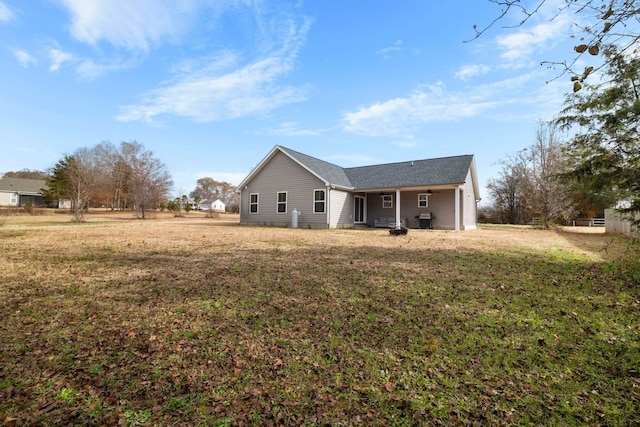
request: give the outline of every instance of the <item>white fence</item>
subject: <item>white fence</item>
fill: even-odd
[[[632,227],[631,221],[614,209],[605,209],[606,231],[608,233],[619,233],[623,234],[627,236],[632,236],[640,237],[640,234],[636,228],[635,231]],[[640,220],[640,214],[635,214],[635,220]]]
[[[593,227],[591,226],[601,227],[605,227],[606,223],[606,219],[604,218],[577,218],[573,220],[572,221],[572,226],[586,226]]]

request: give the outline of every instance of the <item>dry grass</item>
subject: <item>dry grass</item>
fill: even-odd
[[[624,240],[587,228],[545,231],[519,227],[489,227],[461,233],[411,230],[407,236],[391,237],[386,230],[302,230],[237,226],[237,217],[207,218],[197,211],[179,219],[163,213],[150,220],[133,220],[133,215],[91,214],[83,224],[70,224],[68,216],[8,217],[0,232],[1,309],[0,346],[0,416],[7,425],[349,425],[489,424],[630,425],[638,422],[640,345],[638,288],[618,260],[627,253]]]

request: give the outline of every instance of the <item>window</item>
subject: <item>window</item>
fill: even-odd
[[[382,198],[382,207],[385,208],[393,208],[392,195],[383,195]]]
[[[277,213],[286,213],[287,211],[287,192],[278,192],[277,195]]]
[[[313,212],[316,213],[324,213],[325,211],[326,191],[324,190],[314,190],[314,208]]]
[[[249,213],[252,213],[256,214],[258,213],[259,197],[258,193],[252,193],[250,194],[249,205]]]
[[[426,193],[421,193],[423,194],[418,194],[418,207],[420,208],[424,208],[428,207],[428,194]]]
[[[16,193],[11,193],[10,198],[10,205],[15,206],[18,204],[18,198]]]

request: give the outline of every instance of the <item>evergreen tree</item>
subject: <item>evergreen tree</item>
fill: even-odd
[[[622,211],[629,213],[640,211],[640,58],[624,56],[616,46],[610,46],[605,49],[604,53],[607,58],[603,82],[597,85],[590,85],[584,90],[567,98],[566,105],[557,122],[566,128],[572,128],[576,132],[567,148],[572,162],[570,175],[580,181],[583,187],[589,188],[592,194],[609,198],[613,197],[622,203],[620,207]]]

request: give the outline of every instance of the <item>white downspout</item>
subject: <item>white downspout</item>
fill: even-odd
[[[396,224],[395,229],[400,229],[401,228],[400,211],[400,189],[396,190]]]
[[[460,232],[460,186],[456,186],[454,190],[455,198],[454,196],[455,201],[454,214],[454,228],[456,232]]]

